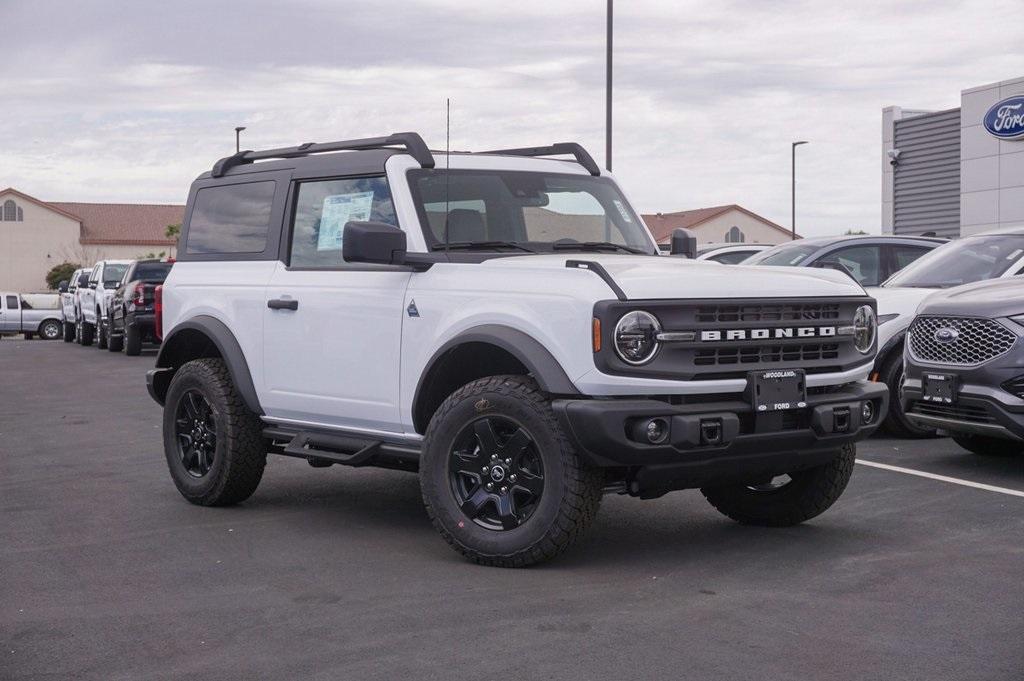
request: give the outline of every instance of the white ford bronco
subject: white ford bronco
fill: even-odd
[[[268,452],[301,458],[313,465],[381,466],[418,472],[427,513],[447,543],[474,562],[520,567],[557,555],[584,533],[606,492],[651,499],[673,490],[698,488],[720,512],[744,524],[789,526],[819,515],[837,500],[851,475],[856,442],[874,431],[889,402],[886,386],[866,381],[877,349],[874,301],[847,276],[834,271],[730,267],[659,255],[655,241],[614,181],[578,144],[472,153],[432,153],[416,133],[235,154],[219,161],[191,185],[177,262],[158,295],[158,331],[165,339],[147,382],[152,397],[164,406],[163,443],[172,479],[185,499],[200,505],[228,505],[249,498],[261,480]],[[682,232],[674,237],[677,253],[689,244]]]

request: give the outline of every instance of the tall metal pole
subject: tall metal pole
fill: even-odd
[[[244,126],[235,127],[236,137],[236,153],[240,152],[240,132],[247,128]]]
[[[606,147],[605,151],[606,157],[606,169],[610,172],[612,168],[612,71],[613,25],[613,0],[607,0],[606,55]]]
[[[796,212],[795,203],[796,199],[795,184],[795,157],[796,147],[808,143],[807,141],[794,141],[791,147],[791,187],[791,240],[797,240],[795,218]]]

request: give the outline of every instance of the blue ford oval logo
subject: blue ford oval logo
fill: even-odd
[[[955,329],[948,327],[943,327],[936,330],[934,334],[935,340],[940,343],[947,344],[952,342],[958,338],[960,332]]]
[[[1012,139],[1024,136],[1024,96],[1015,96],[1003,100],[993,105],[985,115],[983,122],[985,129],[994,136],[1003,139]]]

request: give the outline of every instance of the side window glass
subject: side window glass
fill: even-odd
[[[737,264],[750,257],[751,253],[746,251],[736,251],[732,252],[728,252],[717,255],[712,255],[707,259],[726,264]]]
[[[276,184],[273,180],[257,182],[209,187],[199,190],[188,226],[186,252],[192,254],[216,254],[261,253],[265,250]]]
[[[881,250],[879,246],[853,246],[838,250],[823,257],[819,262],[823,264],[839,264],[849,271],[862,286],[878,286],[881,282]]]
[[[384,177],[369,177],[305,182],[299,183],[291,234],[290,266],[302,268],[339,268],[345,266],[342,258],[343,232],[345,224],[351,221],[376,221],[398,226],[389,186]]]
[[[8,310],[19,310],[18,296],[8,295],[6,298],[6,305]]]
[[[925,254],[929,252],[929,249],[913,246],[901,245],[892,245],[895,269],[894,272],[900,270],[913,262]]]

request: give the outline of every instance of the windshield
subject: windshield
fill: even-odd
[[[797,266],[813,253],[819,250],[819,246],[811,244],[801,244],[797,242],[777,246],[754,255],[744,261],[744,265],[787,266]]]
[[[107,264],[103,270],[103,278],[104,286],[107,287],[113,284],[118,284],[127,270],[129,266],[128,264]]]
[[[429,248],[442,251],[447,243],[468,250],[490,250],[507,249],[524,251],[601,250],[657,254],[643,223],[609,178],[575,175],[506,171],[424,169],[409,171],[410,185]]]
[[[966,237],[939,247],[915,261],[885,282],[885,287],[949,288],[972,282],[1001,277],[1024,256],[1024,235],[991,235],[987,236]]]

